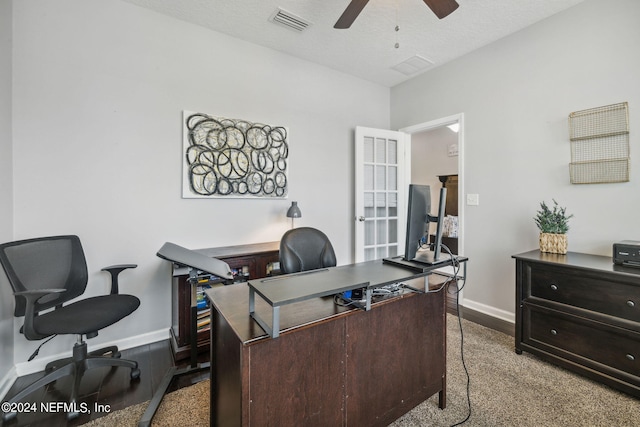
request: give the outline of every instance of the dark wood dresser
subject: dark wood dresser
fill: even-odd
[[[614,265],[611,257],[600,256],[569,252],[565,255],[542,253],[538,250],[512,256],[516,261],[516,320],[515,349],[518,354],[527,351],[565,368],[640,398],[640,269]]]

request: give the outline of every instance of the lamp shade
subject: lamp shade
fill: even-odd
[[[292,203],[287,212],[286,216],[290,218],[299,218],[302,216],[300,208],[298,206],[296,201],[292,201]]]

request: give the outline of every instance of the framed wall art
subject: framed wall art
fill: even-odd
[[[288,191],[288,175],[289,149],[288,130],[285,126],[263,124],[240,119],[231,119],[193,112],[183,111],[183,198],[286,198]]]

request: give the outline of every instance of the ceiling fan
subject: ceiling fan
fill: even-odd
[[[350,27],[368,2],[370,0],[352,0],[334,26],[337,29],[345,29]],[[455,0],[423,0],[424,2],[433,12],[439,19],[443,19],[457,9],[459,5]]]

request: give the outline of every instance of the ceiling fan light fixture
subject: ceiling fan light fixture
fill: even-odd
[[[347,7],[334,26],[337,29],[346,29],[350,27],[369,1],[370,0],[351,0]],[[423,0],[424,2],[439,19],[445,18],[459,7],[458,3],[454,0]]]

